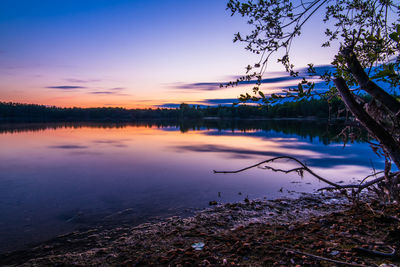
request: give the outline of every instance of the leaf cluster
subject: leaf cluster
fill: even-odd
[[[254,79],[258,81],[253,88],[253,96],[247,93],[241,95],[239,99],[244,102],[261,100],[265,104],[274,103],[282,98],[290,98],[294,100],[299,100],[319,94],[314,90],[316,85],[305,76],[295,89],[282,90],[282,94],[269,94],[260,91],[261,80],[272,54],[280,51],[284,53],[278,60],[285,68],[289,75],[295,77],[299,75],[290,59],[290,50],[294,38],[299,36],[306,22],[317,12],[324,12],[323,21],[327,27],[325,31],[326,40],[321,47],[329,47],[334,42],[339,42],[340,47],[351,47],[362,65],[367,71],[371,78],[388,83],[393,90],[400,85],[400,60],[399,56],[400,28],[400,2],[389,0],[312,0],[308,1],[280,0],[263,0],[255,1],[229,0],[226,7],[234,15],[239,15],[247,19],[247,23],[252,26],[252,30],[245,34],[239,32],[235,34],[233,42],[241,41],[246,44],[246,50],[260,55],[259,61],[246,67],[246,75],[225,86],[234,86],[243,81]],[[332,63],[336,70],[330,72],[316,73],[311,63],[308,70],[311,76],[316,76],[330,84],[329,88],[324,95],[329,98],[336,94],[336,88],[330,83],[334,77],[343,77],[350,86],[356,86],[356,82],[345,64],[345,60],[338,50]]]

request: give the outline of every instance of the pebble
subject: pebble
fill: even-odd
[[[335,256],[339,254],[340,254],[340,252],[336,250],[332,251],[330,254],[331,256]]]

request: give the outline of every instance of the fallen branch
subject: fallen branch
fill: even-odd
[[[296,172],[303,177],[303,171],[306,171],[319,180],[324,182],[331,187],[325,187],[318,189],[318,191],[327,190],[357,189],[356,195],[358,194],[363,190],[367,188],[383,181],[388,178],[392,178],[396,176],[396,175],[400,175],[400,171],[395,172],[390,174],[386,176],[381,176],[368,182],[365,182],[367,179],[378,174],[382,173],[383,171],[373,173],[367,176],[358,184],[354,184],[340,185],[320,176],[314,172],[302,162],[294,157],[288,156],[278,156],[241,169],[233,171],[218,171],[214,170],[214,173],[237,173],[241,172],[257,167],[264,169],[271,170],[275,172],[280,172],[288,174],[292,172]],[[284,169],[276,168],[266,165],[261,167],[261,165],[273,162],[281,159],[285,159],[292,160],[302,166],[291,169]]]
[[[373,256],[388,257],[392,258],[396,258],[396,250],[393,248],[389,246],[387,247],[392,251],[388,253],[387,252],[383,252],[375,250],[372,250],[360,247],[353,248],[354,251],[361,253],[368,254]]]
[[[235,171],[218,171],[214,170],[214,173],[237,173],[245,171],[253,168],[258,167],[263,164],[269,163],[280,159],[288,159],[296,162],[301,165],[301,167],[287,170],[279,169],[274,168],[269,166],[265,166],[261,167],[264,169],[268,169],[277,172],[289,173],[294,172],[298,172],[306,171],[321,181],[322,181],[332,186],[336,189],[343,189],[343,186],[340,185],[330,181],[327,179],[320,176],[315,173],[302,162],[299,160],[293,157],[289,156],[278,156],[280,157],[275,157],[261,162],[250,166],[245,168],[240,169]]]
[[[353,263],[345,262],[328,258],[323,257],[304,252],[291,249],[282,247],[284,249],[293,253],[299,254],[314,258],[321,261],[325,261],[332,262],[338,264],[351,266],[364,267],[371,267],[366,265]]]
[[[358,189],[357,192],[358,193],[359,193],[364,189],[371,186],[376,184],[385,180],[385,176],[382,176],[363,184],[355,184],[341,185],[342,189]],[[327,190],[333,190],[338,189],[335,187],[326,187],[318,189],[318,191]],[[400,174],[400,171],[397,172],[389,174],[389,178],[391,178],[399,174]],[[369,175],[369,176],[373,176],[374,174],[373,175]]]

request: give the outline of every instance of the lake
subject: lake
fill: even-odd
[[[0,124],[0,252],[23,248],[30,244],[48,239],[70,231],[101,225],[110,227],[120,224],[136,224],[175,215],[186,215],[197,209],[208,207],[209,201],[227,202],[242,201],[246,198],[276,198],[286,196],[295,196],[300,192],[311,192],[326,185],[307,175],[302,178],[295,174],[284,174],[255,168],[238,174],[214,174],[212,170],[234,170],[254,164],[274,156],[285,155],[293,156],[307,163],[316,173],[333,181],[353,182],[372,173],[373,168],[382,169],[385,160],[376,156],[362,138],[344,147],[338,136],[342,127],[315,121],[205,121],[200,123],[148,122],[127,124]],[[277,166],[289,168],[297,165],[284,161]]]

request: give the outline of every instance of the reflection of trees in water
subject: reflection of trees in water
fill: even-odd
[[[295,135],[303,138],[307,138],[311,143],[315,138],[319,138],[319,141],[325,144],[333,143],[343,143],[341,132],[343,131],[345,125],[343,122],[329,123],[327,121],[315,120],[206,120],[200,122],[188,121],[184,121],[179,124],[179,128],[181,132],[194,131],[204,129],[210,130],[215,129],[219,131],[238,131],[242,132],[259,131],[281,133],[287,135]],[[364,142],[368,140],[367,133],[356,126],[348,126],[354,137],[354,141],[359,141]]]
[[[86,127],[93,128],[101,128],[105,129],[116,128],[124,128],[129,124],[115,123],[4,123],[0,125],[0,134],[10,133],[27,132],[33,132],[49,130],[55,130],[61,128],[70,128],[77,129]]]
[[[84,127],[108,129],[113,128],[137,127],[160,128],[175,128],[183,133],[191,131],[210,130],[217,130],[221,135],[228,134],[228,132],[241,132],[243,133],[256,131],[260,131],[280,133],[287,135],[294,135],[311,140],[318,138],[321,143],[328,144],[333,142],[338,143],[343,142],[340,134],[344,127],[344,122],[328,123],[327,121],[309,120],[183,120],[179,121],[171,120],[144,120],[131,123],[46,123],[0,124],[0,133],[13,133],[35,131],[42,131],[50,129],[67,128],[79,129]],[[353,133],[357,133],[354,138],[355,141],[367,141],[367,134],[355,126],[352,127]]]

